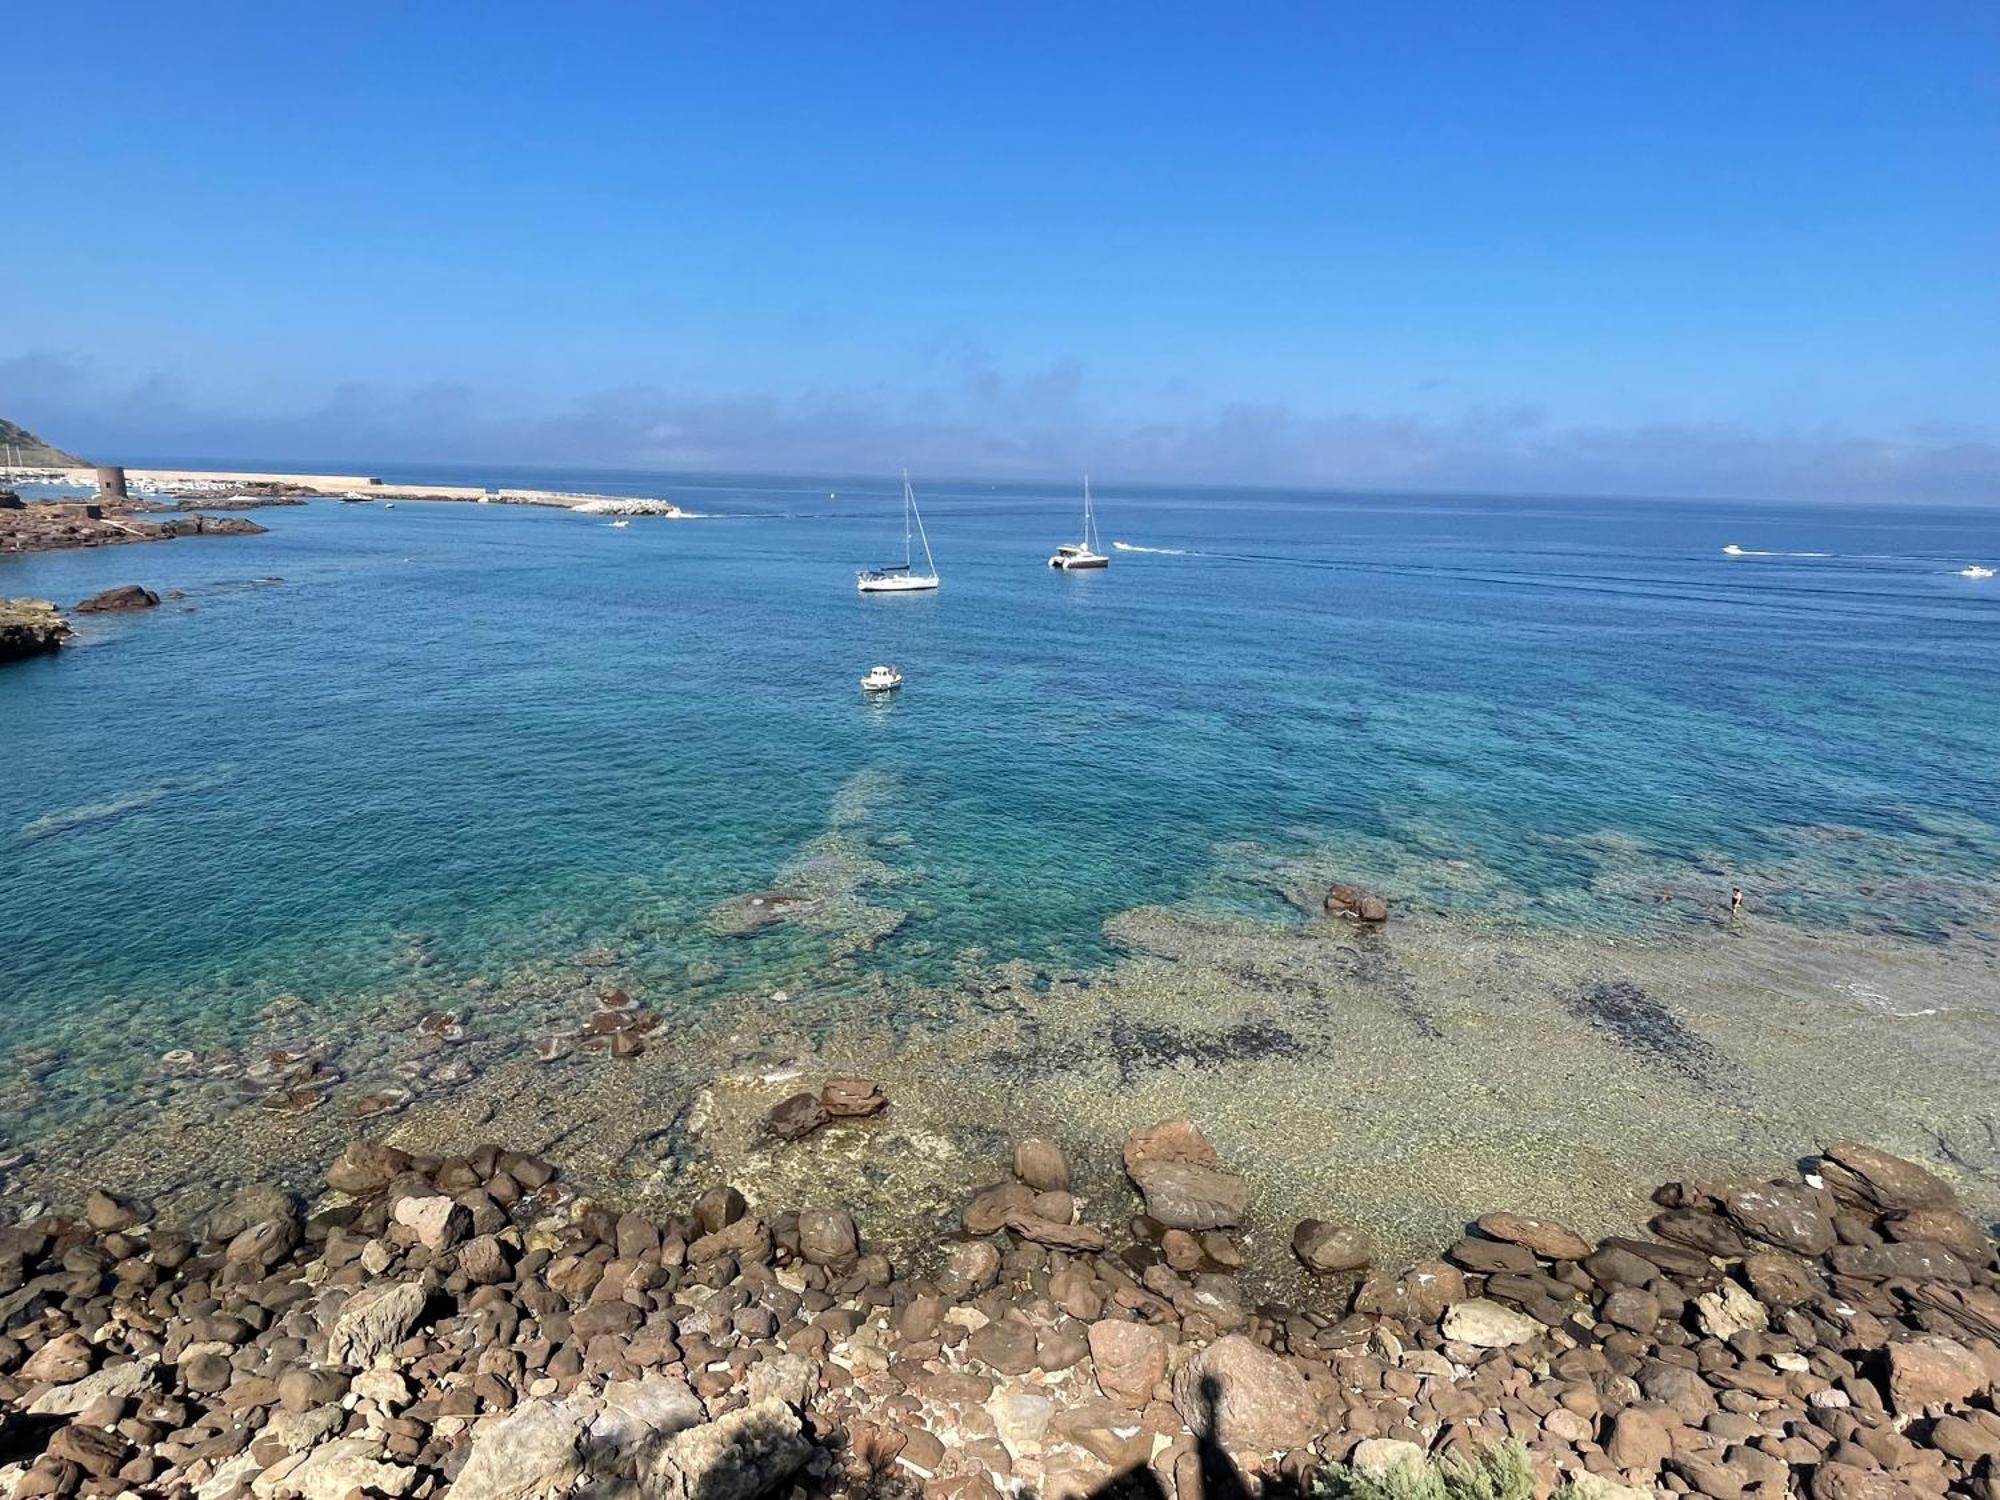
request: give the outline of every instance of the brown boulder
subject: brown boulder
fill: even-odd
[[[1306,1446],[1322,1431],[1318,1404],[1300,1371],[1288,1361],[1240,1334],[1229,1334],[1200,1352],[1179,1371],[1172,1383],[1174,1407],[1190,1431],[1211,1436],[1225,1448],[1254,1453],[1278,1452]]]
[[[690,1264],[703,1265],[729,1256],[744,1264],[765,1264],[772,1258],[773,1240],[769,1227],[761,1216],[749,1215],[733,1221],[717,1231],[698,1237],[688,1249]]]
[[[1103,1319],[1090,1325],[1088,1337],[1096,1382],[1107,1398],[1136,1409],[1145,1406],[1151,1400],[1155,1386],[1165,1378],[1169,1360],[1168,1347],[1164,1334],[1153,1326],[1120,1319]]]
[[[1038,1192],[1053,1191],[1067,1191],[1071,1186],[1071,1173],[1063,1152],[1055,1142],[1041,1137],[1027,1137],[1016,1144],[1012,1168],[1017,1179]]]
[[[1478,1229],[1493,1239],[1523,1245],[1536,1255],[1551,1260],[1581,1261],[1591,1253],[1592,1246],[1574,1231],[1560,1223],[1501,1212],[1488,1214],[1477,1220]]]
[[[1123,1157],[1127,1173],[1136,1180],[1143,1167],[1160,1163],[1186,1163],[1211,1168],[1219,1167],[1219,1157],[1200,1129],[1186,1119],[1169,1119],[1148,1127],[1135,1129],[1129,1133],[1123,1148]]]
[[[854,1118],[872,1116],[886,1107],[889,1101],[876,1084],[866,1079],[845,1078],[833,1080],[824,1085],[819,1096],[822,1107],[833,1117]]]
[[[1891,1214],[1883,1219],[1882,1227],[1891,1239],[1898,1242],[1927,1242],[1940,1245],[1972,1265],[1982,1265],[1991,1260],[1994,1252],[1994,1241],[1964,1212],[1940,1208],[1921,1208]]]
[[[326,1179],[329,1187],[356,1197],[368,1196],[382,1191],[401,1173],[409,1169],[412,1160],[409,1154],[396,1148],[364,1140],[350,1141],[327,1171]]]
[[[1107,1243],[1104,1233],[1093,1225],[1061,1223],[1026,1213],[1009,1213],[1003,1226],[1020,1238],[1034,1243],[1075,1253],[1099,1253],[1105,1249]]]
[[[1896,1411],[1903,1415],[1917,1414],[1927,1407],[1960,1404],[1990,1388],[1991,1378],[1978,1356],[1954,1340],[1939,1335],[1920,1335],[1892,1342],[1888,1348],[1890,1394]]]
[[[105,612],[150,608],[158,605],[161,601],[157,594],[135,583],[103,590],[84,599],[74,607],[78,613]]]
[[[789,1097],[773,1107],[766,1116],[765,1124],[769,1133],[781,1140],[794,1141],[808,1136],[829,1123],[831,1115],[818,1096],[803,1092]]]
[[[1188,1162],[1150,1162],[1132,1175],[1145,1199],[1146,1214],[1165,1227],[1196,1231],[1236,1227],[1247,1221],[1251,1191],[1247,1179]]]
[[[796,1221],[800,1256],[812,1265],[843,1267],[852,1263],[859,1253],[858,1233],[852,1217],[842,1209],[825,1210],[807,1209],[800,1212]]]
[[[1361,1269],[1371,1262],[1373,1250],[1372,1243],[1364,1232],[1354,1227],[1324,1220],[1308,1219],[1296,1226],[1292,1240],[1293,1253],[1309,1271],[1326,1274],[1346,1272]]]
[[[1820,1256],[1835,1244],[1837,1238],[1831,1218],[1814,1195],[1805,1188],[1771,1184],[1755,1184],[1731,1189],[1724,1198],[1724,1208],[1730,1220],[1752,1237],[1804,1256]]]
[[[1605,1453],[1620,1469],[1652,1474],[1658,1470],[1672,1451],[1671,1428],[1660,1412],[1632,1405],[1617,1412],[1605,1441]]]
[[[1327,891],[1323,904],[1324,910],[1330,915],[1348,918],[1372,924],[1386,922],[1388,914],[1386,902],[1382,897],[1349,884],[1335,884]]]
[[[1873,1146],[1842,1140],[1827,1147],[1819,1165],[1819,1176],[1838,1196],[1863,1205],[1879,1213],[1927,1208],[1955,1209],[1958,1205],[1955,1192],[1926,1168]]]
[[[962,1214],[962,1224],[966,1233],[976,1236],[993,1234],[1004,1227],[1011,1216],[1033,1216],[1037,1194],[1034,1189],[1021,1182],[1007,1182],[989,1186],[978,1193]]]
[[[1963,1285],[1971,1280],[1970,1272],[1966,1265],[1942,1246],[1922,1242],[1910,1241],[1879,1245],[1839,1245],[1828,1252],[1826,1259],[1839,1274],[1866,1280],[1941,1280]]]

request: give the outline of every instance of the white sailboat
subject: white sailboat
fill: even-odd
[[[905,534],[905,562],[901,565],[890,565],[857,573],[857,587],[860,592],[894,592],[936,590],[940,582],[906,469],[903,475],[903,491]],[[912,536],[921,541],[926,558],[927,571],[919,574],[913,570]]]
[[[1048,560],[1051,567],[1064,570],[1103,569],[1108,567],[1109,557],[1101,551],[1101,538],[1097,532],[1088,476],[1084,476],[1084,500],[1082,536],[1079,544],[1062,544]]]

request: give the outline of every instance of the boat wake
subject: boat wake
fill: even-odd
[[[1724,555],[1734,557],[1773,557],[1796,558],[1830,558],[1834,554],[1814,551],[1787,551],[1748,549],[1732,543],[1725,546],[1721,549]]]
[[[1119,540],[1112,543],[1113,549],[1125,552],[1177,556],[1188,555],[1186,549],[1153,547],[1134,544]]]

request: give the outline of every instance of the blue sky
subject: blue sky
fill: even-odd
[[[0,412],[94,454],[402,459],[1054,474],[1087,464],[1108,476],[1425,487],[2000,499],[2000,5],[1921,3],[1199,6],[39,5],[18,13],[1,139],[17,196],[0,233]]]

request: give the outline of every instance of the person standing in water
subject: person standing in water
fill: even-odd
[[[1734,886],[1731,891],[1730,902],[1730,915],[1732,919],[1738,916],[1743,908],[1744,898],[1743,889],[1739,886]]]

